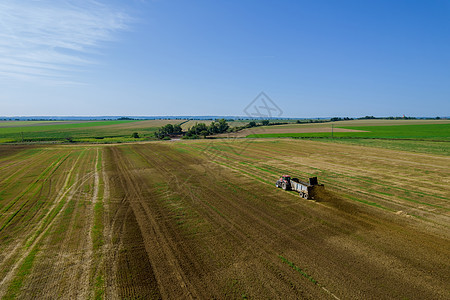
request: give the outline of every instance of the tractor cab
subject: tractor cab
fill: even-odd
[[[291,186],[291,176],[289,175],[283,175],[277,180],[276,185],[276,187],[283,188],[285,190],[290,190]]]
[[[290,175],[283,175],[281,179],[283,182],[290,183],[291,177]]]

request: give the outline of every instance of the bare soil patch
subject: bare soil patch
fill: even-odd
[[[250,128],[234,133],[228,133],[216,135],[218,137],[245,137],[252,134],[264,134],[287,133],[309,133],[336,132],[365,132],[367,131],[349,129],[341,128],[331,128],[331,126],[327,127],[312,127],[302,126],[292,127],[292,125],[284,127],[284,125],[278,125],[280,126],[260,127]]]

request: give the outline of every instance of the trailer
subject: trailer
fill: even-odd
[[[314,199],[317,190],[323,187],[323,184],[318,184],[318,180],[317,177],[313,177],[309,178],[308,182],[301,181],[297,178],[293,178],[289,175],[282,175],[275,184],[277,188],[281,188],[285,190],[292,190],[298,192],[300,197],[307,199]]]

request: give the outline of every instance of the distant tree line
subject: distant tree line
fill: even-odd
[[[157,129],[154,135],[157,139],[170,139],[171,136],[182,135],[186,139],[196,139],[202,137],[206,137],[210,135],[218,134],[227,132],[231,129],[228,123],[225,119],[220,119],[212,122],[209,126],[204,123],[200,123],[196,124],[188,129],[187,131],[183,132],[180,124],[174,124],[176,125],[169,124]]]
[[[391,116],[389,117],[380,117],[368,116],[364,116],[366,117],[361,117],[357,119],[380,119],[397,120],[407,120],[418,119],[415,117],[406,117],[408,116],[396,117]]]
[[[329,120],[332,122],[339,121],[350,120],[354,120],[353,118],[345,117],[344,118],[338,117],[334,117]]]

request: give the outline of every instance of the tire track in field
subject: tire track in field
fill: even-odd
[[[367,222],[362,215],[362,222],[374,227],[378,232],[372,232],[371,228],[365,228],[342,215],[334,216],[332,212],[319,209],[307,209],[315,214],[308,219],[319,217],[327,219],[328,226],[322,226],[322,230],[315,230],[306,235],[302,234],[303,243],[295,240],[291,237],[298,235],[297,230],[288,226],[276,218],[274,223],[270,224],[274,220],[266,220],[263,213],[251,203],[238,198],[228,199],[232,194],[219,192],[211,179],[211,188],[200,179],[197,183],[194,175],[188,185],[199,186],[190,195],[192,204],[201,203],[208,199],[215,199],[212,205],[216,205],[216,209],[212,209],[209,205],[203,206],[210,214],[211,222],[220,225],[227,221],[225,217],[235,216],[229,225],[223,227],[228,228],[236,233],[236,229],[244,228],[244,243],[273,254],[276,246],[267,242],[279,237],[280,245],[288,244],[293,249],[302,249],[302,254],[294,256],[312,269],[316,275],[323,273],[318,279],[328,278],[329,269],[336,271],[345,279],[346,285],[338,284],[336,274],[331,274],[331,280],[330,287],[334,286],[331,290],[339,291],[343,295],[358,295],[358,290],[348,290],[344,293],[345,289],[355,285],[353,281],[367,292],[371,290],[378,295],[389,296],[389,291],[361,285],[363,281],[358,277],[376,279],[374,273],[389,279],[392,281],[383,280],[382,283],[392,286],[396,278],[403,285],[405,293],[414,294],[414,290],[421,293],[433,291],[433,286],[421,277],[418,269],[411,260],[412,256],[391,252],[396,249],[385,243],[383,248],[379,248],[377,241],[379,232],[383,232],[387,229],[397,238],[402,237],[396,230],[404,230],[401,225],[391,222],[377,214],[366,214]],[[192,174],[195,170],[190,168],[187,157],[168,156],[169,148],[152,146],[146,149],[147,158],[156,162],[151,165],[160,167],[161,173],[181,176],[182,179],[184,174]],[[371,236],[375,233],[376,239],[369,242],[356,241],[355,245],[360,244],[361,248],[367,250],[368,255],[363,258],[358,256],[356,252],[347,252],[338,246],[334,245],[335,252],[323,249],[324,245],[329,245],[326,237],[336,235],[353,242],[351,238],[346,238],[347,234],[342,235],[339,228],[353,227]],[[356,268],[353,275],[348,267],[342,268],[341,261],[348,262],[355,260],[353,264]],[[399,245],[405,246],[409,242],[403,237],[398,240]],[[386,262],[392,262],[394,266],[393,270],[385,263],[379,264],[384,258]],[[339,255],[341,260],[334,261],[335,255]],[[187,193],[189,189],[185,188],[179,193]],[[374,274],[367,273],[368,269],[373,270]],[[443,283],[435,283],[438,288]],[[406,272],[413,275],[405,277]],[[244,193],[251,193],[250,189]],[[284,218],[285,221],[292,218]],[[305,241],[308,246],[304,247]],[[396,289],[402,291],[401,287]],[[324,243],[320,242],[324,238]],[[436,259],[431,263],[436,263]],[[339,290],[335,286],[340,286]]]
[[[2,171],[2,172],[10,167],[17,165],[20,165],[24,163],[29,159],[36,157],[45,153],[45,151],[41,151],[37,156],[34,155],[37,155],[33,153],[27,158],[23,158],[21,157],[30,154],[26,152],[32,152],[30,150],[26,151],[22,151],[15,155],[0,161],[0,165],[3,164],[9,160],[13,162],[4,166],[0,167],[0,171]]]
[[[39,259],[31,278],[28,281],[28,285],[26,290],[30,295],[37,294],[44,298],[50,298],[56,295],[65,295],[65,297],[72,299],[79,297],[82,288],[80,284],[83,266],[82,259],[88,249],[85,247],[87,231],[91,228],[86,228],[85,223],[84,212],[90,210],[89,200],[92,195],[92,189],[94,178],[94,171],[92,171],[92,162],[95,158],[94,150],[86,148],[88,152],[87,155],[83,155],[78,168],[76,169],[77,185],[73,195],[64,204],[60,211],[61,213],[54,219],[55,223],[41,242],[41,245],[50,251],[40,253]],[[40,275],[44,272],[50,274],[43,279]],[[77,179],[82,175],[82,179]],[[40,286],[39,290],[36,286]]]
[[[300,232],[294,228],[285,224],[274,218],[255,206],[246,203],[237,199],[230,199],[231,193],[225,196],[216,189],[201,181],[197,182],[188,182],[184,184],[182,190],[179,190],[180,184],[174,184],[174,181],[179,182],[176,173],[187,174],[191,174],[194,170],[187,168],[179,162],[177,163],[174,158],[166,155],[164,150],[157,152],[151,149],[147,149],[152,151],[151,158],[160,161],[150,165],[155,168],[159,169],[162,174],[170,174],[168,182],[169,186],[176,188],[178,193],[191,199],[191,203],[196,211],[202,211],[202,215],[218,230],[222,231],[219,235],[215,234],[211,241],[223,238],[229,242],[234,241],[236,249],[246,245],[239,255],[233,259],[239,261],[238,257],[244,260],[247,256],[260,258],[265,257],[271,262],[273,257],[276,259],[279,254],[276,249],[277,241],[283,240],[287,241]],[[209,194],[212,199],[216,199],[215,203],[224,202],[220,209],[211,205],[206,199],[199,197],[197,192],[192,189],[192,183],[197,188],[201,190],[202,195]],[[258,278],[260,283],[267,282],[268,273],[253,273]],[[150,155],[146,155],[141,152],[140,155],[150,163]],[[242,218],[229,218],[234,215],[240,215]],[[302,291],[297,289],[297,296],[302,295]],[[313,255],[314,253],[308,249],[303,250]],[[307,289],[314,290],[314,287],[306,285]],[[327,291],[331,296],[336,297],[333,293]],[[157,159],[165,156],[165,160]],[[182,169],[174,172],[178,167]],[[278,294],[273,291],[273,295]]]
[[[12,268],[3,279],[0,283],[0,299],[4,296],[11,281],[17,270],[23,263],[25,259],[41,241],[47,233],[50,230],[60,214],[67,206],[76,193],[83,185],[86,182],[92,177],[92,174],[87,174],[81,179],[76,179],[74,184],[73,184],[63,193],[59,199],[58,203],[61,204],[61,202],[67,195],[67,198],[64,203],[59,209],[55,204],[53,210],[49,211],[46,218],[43,219],[40,232],[32,241],[30,245],[28,245],[26,249],[18,259]],[[44,222],[49,221],[47,224]],[[68,177],[70,178],[71,174]]]
[[[65,157],[61,156],[61,158],[46,169],[44,171],[32,184],[28,186],[24,192],[23,192],[13,200],[11,204],[9,204],[3,209],[3,213],[7,212],[11,208],[30,191],[34,190],[34,189],[42,179],[41,186],[48,180],[67,158],[69,155],[68,153]],[[6,220],[0,228],[0,232],[8,226],[11,222],[19,213],[25,206],[33,197],[28,197],[28,199],[24,201],[20,207]],[[37,193],[37,190],[33,195]]]
[[[396,210],[405,208],[406,207],[417,211],[417,203],[415,205],[410,205],[408,200],[401,200],[384,197],[364,192],[357,188],[356,192],[361,195],[361,194],[365,197],[371,198],[375,201],[380,201],[386,205],[395,205]],[[344,183],[333,179],[328,176],[323,176],[325,182],[331,182],[334,188],[342,192],[350,192],[350,194],[354,194],[356,190],[349,187],[350,183],[348,182]],[[332,173],[337,177],[346,177],[361,183],[366,182],[381,188],[387,185],[386,183],[377,181],[368,181],[363,178],[358,178],[340,173]],[[283,158],[278,157],[277,161],[283,162],[287,165],[295,165],[304,168],[312,168],[308,163],[301,163]],[[273,160],[273,151],[265,150],[257,148],[259,149],[251,149],[256,153],[258,153],[260,158],[263,157]],[[435,215],[444,218],[447,213],[448,208],[442,208],[446,212],[436,211],[427,207],[426,211],[427,211]],[[390,185],[390,187],[398,191],[406,191],[405,188]],[[293,170],[293,172],[298,172],[294,167],[284,167],[284,170]],[[342,165],[335,165],[333,169],[338,169],[342,170]],[[354,167],[347,169],[347,172],[354,172]],[[410,192],[419,194],[421,193],[413,190],[407,190]],[[241,150],[238,144],[233,146]],[[439,196],[429,194],[433,197],[440,198]],[[358,188],[358,185],[354,182],[353,186]],[[380,161],[381,157],[373,156]],[[378,173],[372,173],[370,174],[378,175]],[[328,163],[328,167],[333,164]],[[328,172],[328,170],[319,170]],[[226,159],[230,160],[227,156]],[[412,202],[417,202],[413,200]],[[406,164],[408,161],[405,161]]]
[[[99,150],[97,147],[96,152],[96,157],[94,167],[94,185],[92,198],[90,199],[91,205],[88,206],[87,213],[84,217],[85,219],[85,228],[87,228],[87,232],[84,236],[85,244],[85,250],[81,259],[81,261],[78,265],[80,266],[81,270],[81,282],[78,283],[78,288],[76,285],[72,286],[76,289],[79,289],[79,294],[77,294],[77,299],[86,299],[90,298],[90,294],[92,287],[90,284],[90,271],[92,270],[93,260],[93,250],[92,229],[94,222],[94,208],[96,204],[98,199],[99,189],[99,180],[100,182],[99,173],[97,167],[99,160]]]
[[[141,289],[147,287],[142,285],[139,291],[135,291],[133,286],[123,286],[123,278],[122,273],[128,271],[128,268],[123,269],[120,263],[122,252],[129,250],[124,240],[127,236],[127,225],[130,217],[134,215],[129,203],[132,199],[123,177],[117,169],[116,159],[114,157],[111,148],[107,148],[108,150],[103,161],[103,173],[105,185],[104,202],[105,206],[104,224],[105,222],[104,233],[105,244],[103,248],[103,252],[105,275],[105,299],[116,299],[132,297],[137,297]],[[116,202],[111,195],[111,185],[114,192],[114,198],[117,198],[117,189],[122,188],[119,192],[123,192],[120,197],[120,201]],[[107,161],[112,162],[115,169],[111,170],[107,170],[106,165]],[[143,276],[152,277],[151,271]],[[134,285],[144,284],[137,280]],[[153,294],[151,298],[161,298]],[[149,298],[149,296],[144,294],[142,298]],[[111,172],[111,176],[107,175]],[[122,289],[126,289],[125,293]]]
[[[14,171],[7,177],[1,180],[2,185],[6,183],[7,185],[4,186],[3,189],[8,189],[10,185],[10,181],[13,177],[19,173],[24,173],[23,175],[25,175],[25,171],[33,167],[33,164],[37,162],[37,163],[41,163],[41,161],[37,161],[46,153],[45,151],[41,151],[41,152],[34,156],[31,156],[27,159],[25,159],[14,164],[14,165],[18,165],[18,168]],[[4,172],[3,168],[2,170],[1,168],[0,172]]]
[[[70,201],[82,186],[86,182],[89,180],[89,176],[82,181],[78,180],[76,181],[81,184],[71,191],[67,196],[66,202],[64,204],[59,210],[49,223],[45,227],[45,228],[34,240],[22,254],[16,262],[13,267],[3,279],[0,283],[0,299],[4,296],[7,288],[12,278],[15,274],[17,270],[22,264],[25,259],[30,253],[42,240],[48,232],[52,227],[55,221],[60,214],[67,206]]]
[[[411,264],[411,258],[398,251],[395,255],[389,254],[391,255],[386,255],[386,253],[380,253],[379,256],[384,255],[387,261],[391,261],[393,265],[397,265],[397,268],[391,272],[396,273],[399,277],[403,277],[404,283],[409,282],[410,286],[412,286],[415,284],[411,284],[420,277],[415,269],[410,267],[414,266],[414,264]],[[387,223],[387,218],[380,219],[380,214],[370,213],[372,214],[367,214],[367,209],[362,211],[367,215],[367,222],[375,226],[373,227],[380,231],[380,232],[388,230],[387,229],[393,233],[392,227],[399,229],[403,227],[405,224],[399,225],[402,227],[398,227],[399,223],[388,221]],[[400,270],[405,269],[405,267],[410,268],[410,274],[416,273],[416,277],[413,281],[411,278],[405,277],[403,273],[402,275]],[[434,289],[426,281],[422,280],[418,280],[418,281],[422,287],[430,290]],[[421,237],[424,243],[428,243],[431,237],[427,237],[421,233]],[[435,263],[435,265],[437,261],[435,258],[432,262],[430,259],[429,263]],[[367,257],[367,260],[373,260],[373,257]],[[387,251],[390,252],[392,251],[388,245]],[[400,248],[400,240],[396,243],[398,243]],[[379,220],[383,220],[382,224]],[[379,226],[383,224],[386,226]],[[400,239],[404,242],[406,240]],[[437,246],[435,250],[439,249]],[[441,248],[442,246],[442,239],[441,242]]]
[[[5,268],[4,264],[11,258],[13,254],[16,254],[17,247],[32,243],[38,235],[42,232],[47,228],[44,223],[48,221],[48,216],[54,213],[54,208],[58,205],[77,182],[76,182],[69,186],[69,180],[71,179],[73,171],[77,165],[82,154],[79,154],[76,160],[73,164],[71,168],[66,176],[63,186],[59,191],[55,199],[52,204],[48,209],[48,212],[42,217],[41,221],[38,222],[29,230],[30,234],[29,236],[18,241],[13,249],[9,251],[5,258],[4,258],[0,264],[0,269]]]
[[[120,246],[120,241],[117,246],[114,246],[113,239],[114,229],[122,212],[126,215],[130,209],[124,205],[119,205],[119,208],[115,211],[113,217],[112,214],[110,184],[111,178],[107,175],[106,164],[107,158],[106,154],[102,160],[102,173],[104,185],[104,213],[104,233],[103,233],[105,244],[103,248],[103,257],[105,264],[105,299],[120,299],[117,290],[117,282],[114,275],[117,274],[117,268],[118,254]],[[123,223],[118,227],[123,227],[126,218],[123,218]],[[119,231],[123,233],[123,228]]]
[[[184,197],[191,198],[191,204],[195,207],[198,212],[200,208],[204,216],[209,220],[210,224],[214,224],[215,228],[224,231],[220,235],[228,238],[233,237],[234,242],[239,244],[235,247],[239,248],[241,244],[246,244],[252,246],[247,246],[243,252],[248,251],[245,255],[249,252],[256,256],[260,255],[263,248],[261,245],[254,240],[250,240],[248,235],[242,230],[240,225],[229,219],[213,206],[209,203],[198,197],[191,187],[192,182],[180,181],[174,173],[176,166],[172,166],[172,162],[173,157],[170,158],[161,151],[156,152],[151,149],[146,149],[152,151],[151,155],[146,155],[139,151],[137,151],[152,167],[158,169],[163,174],[167,174],[166,180],[169,187],[174,188]],[[202,191],[206,190],[216,197],[222,199],[222,196],[207,186],[202,186]],[[183,165],[179,164],[182,169],[176,171],[185,174],[189,174],[194,171],[190,169],[185,169]],[[191,253],[189,258],[191,263],[196,261],[195,255]],[[223,199],[229,204],[231,200],[227,199]],[[162,160],[158,157],[165,157],[166,160]],[[216,235],[214,239],[220,237]],[[166,192],[170,193],[170,189]],[[197,269],[201,269],[201,267],[197,267]],[[192,276],[189,280],[193,280]],[[242,241],[249,241],[246,243]],[[154,158],[156,161],[153,163]]]
[[[152,266],[154,269],[154,274],[158,282],[158,287],[162,297],[169,297],[198,298],[198,293],[189,282],[179,264],[174,251],[176,247],[170,239],[167,232],[157,221],[142,197],[142,191],[138,183],[139,181],[135,174],[128,169],[129,162],[124,156],[120,154],[118,148],[113,148],[114,157],[121,175],[130,193],[130,197],[129,202],[138,223],[144,242],[145,248]]]
[[[58,293],[64,293],[69,299],[81,299],[81,294],[85,288],[89,288],[89,274],[84,279],[82,276],[84,269],[89,267],[91,262],[86,260],[86,255],[92,254],[92,241],[90,238],[91,227],[86,227],[93,216],[91,212],[93,209],[89,199],[91,197],[91,188],[87,191],[84,185],[88,183],[90,188],[92,186],[91,182],[95,177],[96,165],[92,172],[91,151],[89,152],[80,166],[79,174],[87,173],[89,176],[78,188],[78,192],[72,200],[73,210],[70,214],[70,218],[67,228],[65,232],[63,241],[60,245],[57,258],[52,264],[55,271],[53,272],[54,276],[48,280],[47,285],[53,281],[58,280],[58,276],[64,278],[63,283],[57,287]],[[87,280],[87,286],[83,286],[80,282],[85,279]],[[77,218],[80,213],[81,221]],[[65,220],[60,220],[61,224]],[[68,206],[70,201],[67,201]]]
[[[112,174],[110,178],[113,189],[115,199],[120,199],[120,202],[111,201],[110,206],[110,210],[114,215],[112,222],[112,234],[110,234],[112,243],[107,242],[106,255],[106,298],[112,298],[111,295],[115,294],[117,298],[161,298],[148,256],[145,250],[143,238],[134,214],[130,204],[134,199],[130,190],[126,185],[124,176],[118,168],[114,154],[110,147],[108,149],[106,161],[114,162],[112,170],[108,170]],[[106,231],[104,235],[110,235]]]

